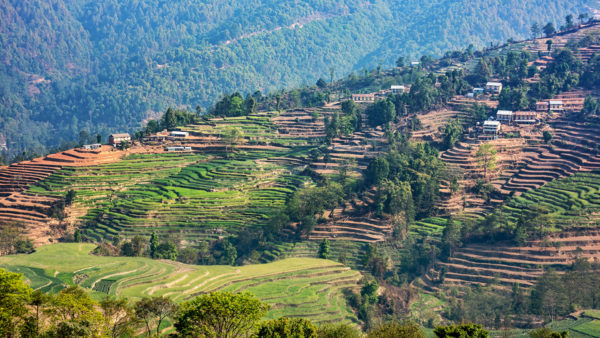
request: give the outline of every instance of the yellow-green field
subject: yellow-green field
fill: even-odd
[[[235,267],[231,266],[205,266],[187,265],[169,261],[162,261],[136,257],[105,257],[90,255],[95,246],[91,244],[55,244],[41,247],[33,254],[0,257],[0,267],[15,272],[23,273],[25,278],[33,288],[55,293],[66,285],[77,284],[89,290],[94,298],[100,299],[108,294],[134,299],[151,296],[169,296],[177,302],[182,302],[202,293],[219,290],[234,291],[250,291],[272,307],[267,316],[274,319],[281,316],[302,317],[318,323],[333,321],[337,322],[356,323],[357,319],[346,302],[342,291],[347,288],[356,288],[361,274],[333,261],[309,258],[294,258],[281,260],[273,263]]]

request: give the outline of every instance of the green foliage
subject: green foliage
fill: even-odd
[[[462,324],[460,325],[454,325],[442,327],[438,327],[434,330],[434,334],[439,338],[463,337],[474,338],[486,338],[490,337],[489,332],[483,329],[481,325],[473,324]]]
[[[378,126],[385,125],[393,121],[396,115],[396,108],[394,103],[390,98],[373,103],[366,108],[365,113],[367,115],[369,124],[374,127]]]
[[[177,307],[170,298],[162,297],[153,297],[151,298],[144,298],[136,302],[134,307],[135,309],[135,314],[137,318],[145,323],[147,334],[151,335],[153,330],[151,325],[154,324],[157,337],[160,334],[161,324],[165,319],[173,316],[177,311]]]
[[[416,338],[426,338],[425,334],[419,325],[413,322],[407,322],[401,323],[395,322],[391,322],[380,326],[373,330],[368,333],[367,338],[393,338],[397,337]]]
[[[362,337],[361,332],[355,328],[347,324],[334,324],[328,323],[330,324],[325,324],[318,327],[318,338],[337,338],[341,337],[348,338],[358,338]]]
[[[235,337],[240,336],[244,333],[248,333],[253,332],[257,323],[268,310],[269,306],[261,302],[250,293],[215,292],[210,294],[199,296],[188,302],[182,304],[176,318],[175,327],[180,335],[186,336],[191,335],[201,335],[209,337]]]
[[[568,331],[564,331],[560,333],[559,332],[555,332],[547,328],[539,328],[529,332],[529,336],[532,338],[568,338],[569,336]]]
[[[282,317],[278,319],[260,323],[257,329],[256,337],[263,338],[317,338],[317,327],[308,320],[300,318],[294,318]]]
[[[30,299],[32,291],[28,285],[25,285],[21,279],[21,274],[12,273],[0,268],[0,335],[7,337],[13,336],[16,332],[17,324],[24,318],[28,311],[26,307]]]
[[[318,257],[324,259],[328,259],[330,254],[330,246],[329,241],[326,237],[320,244],[319,248]]]
[[[109,296],[101,300],[99,305],[103,312],[105,328],[110,337],[115,338],[126,336],[132,336],[134,333],[134,329],[138,323],[137,319],[135,316],[135,311],[128,303],[127,299],[116,299]]]
[[[553,137],[552,133],[546,130],[546,131],[543,132],[543,138],[545,143],[549,144]]]
[[[459,120],[454,120],[447,124],[444,131],[442,145],[445,149],[449,149],[453,147],[463,134],[464,130]]]

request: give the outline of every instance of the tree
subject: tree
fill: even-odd
[[[239,144],[243,137],[243,133],[241,129],[236,127],[227,127],[229,128],[225,128],[221,134],[221,137],[226,146],[226,152],[229,152],[229,149],[233,151],[234,150],[236,145]]]
[[[330,67],[329,71],[330,73],[330,83],[333,83],[335,76],[335,67]]]
[[[405,58],[402,56],[400,56],[396,61],[396,67],[400,68],[404,67],[406,62],[405,63]]]
[[[327,86],[327,85],[326,81],[321,78],[320,77],[316,83],[317,87],[322,88],[326,88]]]
[[[237,250],[229,240],[225,239],[222,241],[223,253],[221,257],[221,264],[232,265],[234,265],[238,255]]]
[[[556,332],[544,327],[540,328],[538,328],[529,332],[529,336],[532,338],[567,338],[570,336],[569,335],[568,331],[564,331],[560,333]]]
[[[174,325],[178,333],[183,336],[231,337],[236,337],[251,334],[254,330],[256,324],[268,310],[269,306],[265,304],[249,293],[214,292],[197,297],[190,301],[182,304],[175,321]]]
[[[546,36],[547,37],[549,37],[557,32],[556,31],[554,24],[552,22],[549,22],[543,27],[543,31]]]
[[[358,338],[362,337],[361,332],[351,326],[347,324],[333,324],[330,323],[319,326],[318,331],[318,337],[323,338],[337,338],[341,337],[348,338]]]
[[[152,333],[151,324],[155,321],[157,337],[159,335],[161,323],[167,318],[173,316],[177,310],[177,306],[173,303],[171,299],[164,297],[154,297],[150,298],[144,298],[135,303],[135,314],[137,318],[145,323],[148,335]]]
[[[318,257],[324,259],[328,259],[330,254],[330,244],[328,239],[326,237],[320,244],[318,255]]]
[[[497,151],[493,144],[487,143],[479,146],[479,147],[476,153],[476,157],[478,161],[479,166],[484,170],[484,178],[487,178],[488,171],[493,171],[496,167],[496,155]]]
[[[442,235],[441,244],[441,252],[442,256],[446,258],[452,256],[456,248],[462,246],[461,239],[461,230],[460,223],[456,222],[450,217],[447,221],[446,226],[443,231]]]
[[[177,119],[175,114],[175,110],[173,108],[169,107],[164,115],[163,120],[164,118],[164,125],[166,129],[170,130],[176,127],[177,125]]]
[[[70,189],[67,193],[65,197],[65,204],[66,206],[70,206],[73,202],[76,196],[76,192],[74,190]]]
[[[100,144],[101,142],[102,144],[102,135],[98,133],[96,136],[96,142]]]
[[[486,338],[490,337],[489,332],[483,329],[482,325],[472,324],[463,324],[455,326],[456,325],[435,328],[434,333],[437,338],[467,337],[470,338]]]
[[[199,117],[202,115],[202,107],[199,105],[198,104],[195,108],[196,116]]]
[[[157,251],[159,244],[159,240],[157,235],[155,231],[153,231],[150,238],[150,257],[154,259],[157,258]]]
[[[115,299],[109,296],[100,301],[100,306],[103,312],[105,322],[105,326],[109,334],[112,338],[116,338],[127,335],[133,335],[133,327],[137,322],[135,316],[135,312],[129,305],[126,299]]]
[[[586,117],[588,117],[592,115],[597,115],[600,111],[600,102],[592,97],[588,95],[585,100],[583,105],[582,114]]]
[[[75,229],[73,236],[73,240],[75,243],[79,243],[82,242],[82,237],[80,229]]]
[[[378,184],[384,179],[388,177],[390,170],[389,164],[387,160],[383,157],[378,157],[370,162],[367,168],[365,178],[366,182],[372,184]]]
[[[0,336],[5,337],[11,337],[15,335],[17,325],[24,317],[28,312],[27,306],[31,298],[32,289],[22,281],[22,274],[16,274],[0,268]]]
[[[368,106],[365,112],[368,117],[369,124],[374,127],[386,124],[393,121],[396,115],[396,111],[395,106],[392,100],[388,99],[379,101]]]
[[[255,336],[259,338],[285,338],[289,337],[302,338],[317,338],[317,327],[308,320],[301,318],[292,318],[282,317],[280,318],[261,323],[258,328]]]
[[[444,132],[443,143],[442,141],[444,149],[449,149],[453,147],[460,138],[464,131],[462,126],[459,120],[454,120],[446,125]]]
[[[176,260],[178,255],[178,251],[176,245],[171,242],[167,242],[165,243],[161,243],[161,244],[157,246],[156,251],[155,258],[159,259],[163,259]]]
[[[531,31],[533,38],[537,38],[541,33],[542,32],[542,28],[541,28],[539,23],[538,22],[534,22],[531,27]]]
[[[367,336],[367,338],[394,338],[398,337],[409,338],[426,338],[425,334],[421,328],[416,323],[412,322],[407,322],[401,323],[395,322],[391,322],[380,326],[370,332]]]
[[[47,311],[51,316],[51,322],[56,323],[51,330],[57,336],[95,336],[100,334],[104,319],[101,313],[96,310],[98,304],[92,300],[87,292],[78,286],[72,286],[60,291],[50,302],[51,307]]]
[[[543,138],[545,143],[547,144],[551,141],[553,137],[552,133],[546,130],[546,131],[543,132]]]
[[[548,53],[549,52],[552,50],[553,40],[550,40],[550,39],[546,41]]]
[[[574,21],[574,16],[572,14],[568,14],[565,18],[565,28],[567,29],[571,29],[575,26]]]

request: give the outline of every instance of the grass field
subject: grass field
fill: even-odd
[[[89,290],[94,298],[99,299],[107,294],[127,297],[133,299],[150,296],[169,296],[177,302],[181,302],[203,293],[220,290],[235,291],[249,291],[272,306],[267,318],[276,318],[281,316],[304,317],[317,323],[330,322],[358,323],[356,317],[346,303],[342,291],[347,288],[356,288],[361,274],[333,261],[309,258],[290,258],[267,264],[240,266],[204,266],[186,265],[169,261],[161,261],[142,258],[93,256],[88,253],[94,248],[93,244],[57,244],[40,247],[35,254],[0,257],[0,267],[23,274],[33,288],[55,293],[66,285],[79,285]]]

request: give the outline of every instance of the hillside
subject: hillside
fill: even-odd
[[[90,255],[95,246],[90,244],[60,244],[40,247],[35,254],[4,257],[0,257],[0,267],[15,272],[22,273],[33,289],[48,292],[57,292],[64,287],[76,284],[91,291],[94,298],[101,299],[107,294],[134,299],[155,296],[168,296],[177,302],[183,302],[203,293],[215,291],[249,291],[272,306],[267,318],[277,318],[283,316],[290,316],[306,318],[318,323],[330,321],[350,323],[356,323],[357,319],[345,301],[342,290],[356,288],[361,275],[338,263],[326,260],[293,258],[263,265],[249,265],[241,267],[221,266],[204,266],[188,265],[166,261],[159,261],[142,258],[115,258]]]
[[[91,134],[137,129],[142,121],[155,117],[168,106],[207,107],[215,102],[222,94],[236,90],[247,94],[257,90],[272,93],[280,89],[314,82],[319,78],[328,78],[381,66],[392,66],[399,56],[416,59],[422,55],[436,55],[472,44],[481,47],[513,38],[521,39],[529,35],[529,28],[534,20],[543,23],[551,21],[558,27],[557,18],[589,11],[595,2],[576,0],[545,1],[537,0],[503,2],[501,7],[491,0],[480,1],[475,5],[467,1],[366,1],[358,0],[277,2],[270,0],[246,2],[232,1],[212,1],[200,3],[183,0],[166,3],[156,0],[103,2],[64,0],[22,2],[18,0],[9,0],[0,9],[0,30],[3,34],[0,45],[4,51],[0,65],[1,84],[0,139],[6,138],[9,158],[26,151],[41,154],[78,138],[82,129]]]
[[[42,256],[53,252],[47,243],[93,241],[102,255],[98,260],[136,260],[179,266],[175,263],[144,260],[141,256],[207,265],[206,269],[261,263],[284,264],[287,259],[331,258],[368,276],[361,283],[375,280],[381,285],[378,301],[366,305],[349,296],[357,322],[369,329],[378,317],[411,318],[428,327],[451,322],[479,322],[490,328],[531,328],[570,316],[580,318],[576,310],[600,308],[599,194],[600,170],[600,22],[593,20],[547,36],[474,51],[469,48],[415,65],[369,71],[340,80],[281,92],[279,96],[229,94],[222,97],[206,115],[169,108],[159,119],[150,121],[127,142],[91,150],[78,147],[0,168],[0,219],[6,239],[0,242],[5,253],[29,252],[27,238],[32,240]],[[587,331],[596,323],[585,318],[571,326]],[[35,262],[26,261],[22,271],[32,275],[26,268]],[[165,279],[180,282],[177,275]],[[88,287],[107,285],[102,281]]]

